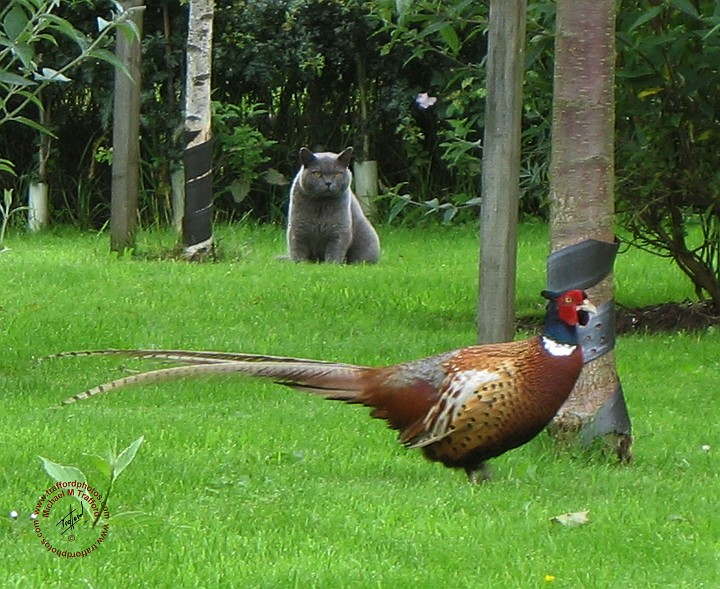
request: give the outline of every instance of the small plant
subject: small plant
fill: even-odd
[[[13,195],[13,189],[4,189],[3,196],[3,200],[0,204],[0,253],[4,252],[7,249],[4,245],[4,240],[11,215],[19,211],[25,210],[28,208],[23,206],[12,209]]]
[[[423,211],[425,216],[441,214],[443,224],[450,224],[461,210],[476,209],[480,206],[481,198],[471,196],[467,194],[459,194],[450,200],[444,202],[437,198],[426,200],[416,200],[403,190],[406,183],[402,183],[387,191],[385,195],[380,196],[379,199],[387,199],[391,201],[390,210],[387,216],[387,223],[393,223],[402,212],[405,218],[413,219],[414,216],[408,217],[404,210],[409,206],[419,211]]]
[[[216,195],[229,194],[235,203],[240,203],[250,194],[251,184],[261,176],[262,166],[271,160],[266,151],[277,142],[267,138],[255,126],[253,120],[268,113],[257,104],[243,103],[239,105],[227,104],[215,101],[213,105],[213,123],[217,147],[214,156],[214,180]]]
[[[116,449],[109,450],[105,456],[86,454],[93,465],[107,480],[106,492],[100,495],[100,506],[96,509],[92,524],[93,528],[97,525],[103,513],[108,514],[107,505],[117,479],[120,475],[132,462],[135,458],[138,450],[144,440],[144,436],[141,436],[117,454]],[[83,483],[87,485],[87,477],[78,467],[61,465],[40,455],[45,470],[50,477],[58,483]],[[124,519],[136,519],[140,512],[125,512],[107,518],[107,523],[114,522]]]

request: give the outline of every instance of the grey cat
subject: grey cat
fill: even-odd
[[[380,255],[380,243],[377,233],[365,215],[357,198],[350,188],[352,177],[349,167],[354,149],[350,146],[339,154],[328,152],[314,153],[303,147],[298,154],[302,166],[293,181],[290,191],[290,203],[288,216],[287,243],[289,256],[292,261],[301,261],[343,263],[377,263]]]

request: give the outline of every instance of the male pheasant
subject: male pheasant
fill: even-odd
[[[515,342],[472,346],[422,359],[387,367],[369,367],[331,362],[254,354],[163,350],[107,350],[62,353],[58,356],[115,355],[175,361],[185,365],[136,374],[91,389],[64,400],[66,404],[127,386],[193,376],[236,373],[270,379],[277,383],[327,398],[370,407],[372,417],[385,419],[391,428],[399,430],[399,441],[409,448],[420,448],[429,460],[438,461],[449,467],[465,469],[471,482],[486,478],[485,462],[529,441],[549,423],[569,395],[581,371],[583,360],[576,327],[587,323],[588,312],[596,312],[583,291],[572,290],[564,293],[542,292],[548,300],[545,320],[541,335]]]

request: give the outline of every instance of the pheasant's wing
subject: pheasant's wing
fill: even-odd
[[[521,342],[510,344],[475,346],[461,350],[445,364],[446,377],[440,387],[441,393],[439,399],[430,409],[425,417],[403,432],[400,437],[400,441],[410,448],[418,448],[430,445],[450,435],[457,428],[459,417],[470,415],[494,402],[498,389],[513,386],[516,373],[517,354],[521,351]]]

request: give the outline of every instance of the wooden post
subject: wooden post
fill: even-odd
[[[120,61],[127,67],[130,77],[117,69],[115,73],[113,117],[113,149],[110,228],[111,232],[111,250],[118,252],[134,248],[137,216],[140,171],[139,150],[140,95],[141,85],[141,41],[137,39],[129,39],[119,30],[116,34],[116,53]],[[131,10],[131,17],[137,27],[141,38],[142,32],[143,0],[124,0],[122,4],[123,10]]]
[[[487,88],[481,193],[481,243],[478,312],[478,343],[510,341],[514,334],[514,316],[518,210],[524,43],[526,16],[526,0],[491,0],[489,22],[489,46],[487,62]]]

